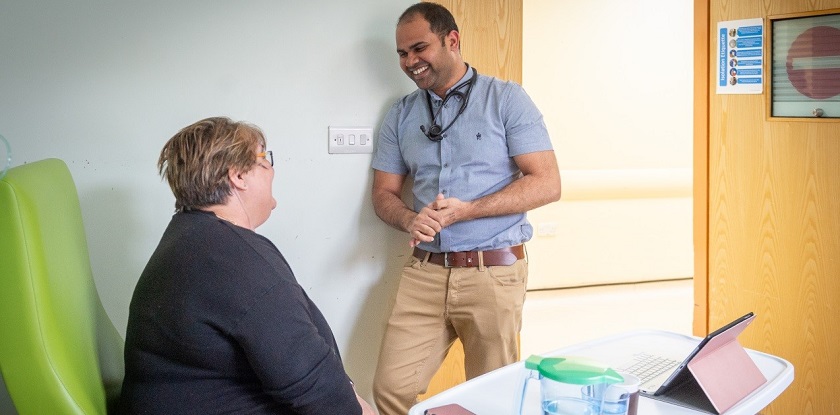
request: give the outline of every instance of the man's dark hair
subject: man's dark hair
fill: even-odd
[[[398,25],[413,19],[417,15],[422,16],[430,25],[430,30],[438,35],[442,40],[452,31],[459,31],[458,27],[452,14],[443,6],[439,4],[427,2],[422,2],[413,5],[406,9],[398,19]]]

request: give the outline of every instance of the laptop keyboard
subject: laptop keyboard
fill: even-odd
[[[640,378],[643,385],[657,376],[677,366],[680,362],[675,360],[645,353],[634,354],[633,361],[619,368],[619,370],[628,372]]]

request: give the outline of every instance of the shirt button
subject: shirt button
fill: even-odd
[[[448,168],[449,166],[448,162],[447,164],[446,162],[443,167]]]

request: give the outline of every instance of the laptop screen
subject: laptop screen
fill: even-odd
[[[677,383],[675,381],[679,378],[681,373],[688,370],[688,364],[695,358],[704,354],[706,348],[710,347],[714,348],[715,343],[714,339],[722,335],[742,323],[750,321],[755,317],[754,312],[749,312],[724,326],[716,330],[705,337],[680,364],[676,370],[671,375],[668,379],[663,382],[654,395],[660,395],[666,392],[668,388]],[[746,323],[745,326],[750,323]]]

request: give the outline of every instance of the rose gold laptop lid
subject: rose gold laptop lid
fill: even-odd
[[[709,340],[709,341],[688,364],[688,368],[703,391],[718,413],[726,411],[767,381],[765,377],[737,340],[738,335],[755,319],[753,315]]]

